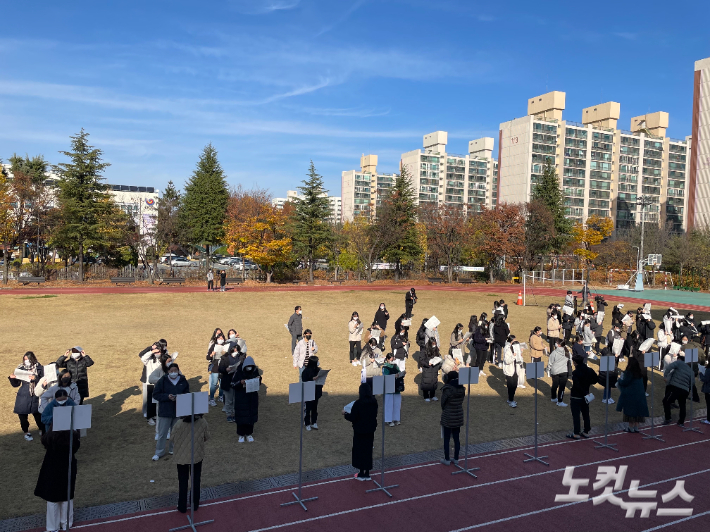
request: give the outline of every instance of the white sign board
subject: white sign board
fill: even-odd
[[[463,385],[474,384],[478,384],[479,380],[479,367],[460,367],[459,370],[459,384]]]
[[[373,376],[373,395],[391,394],[395,393],[395,375],[382,375],[378,376]]]
[[[544,375],[544,362],[536,362],[534,363],[528,363],[526,366],[526,379],[533,379],[542,378]]]
[[[189,416],[194,413],[196,415],[208,413],[208,392],[198,392],[182,394],[177,395],[176,400],[176,416],[179,417]],[[192,411],[193,398],[194,396],[194,412]]]
[[[437,327],[441,322],[435,317],[437,316],[433,316],[428,320],[424,324],[427,329],[432,330]]]
[[[615,356],[602,356],[600,359],[600,371],[610,372],[615,370]]]
[[[315,381],[305,382],[306,383],[301,382],[289,384],[289,404],[296,403],[300,403],[302,400],[306,402],[315,400]],[[303,399],[302,396],[302,389],[303,391]]]
[[[658,366],[660,358],[660,355],[657,351],[652,353],[644,353],[644,367]]]
[[[72,412],[74,416],[73,425],[74,430],[86,429],[91,428],[91,421],[92,405],[69,406],[55,406],[53,413],[53,421],[52,430],[59,431],[71,430],[72,424],[71,420]]]

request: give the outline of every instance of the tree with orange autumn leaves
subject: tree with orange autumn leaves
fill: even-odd
[[[613,221],[609,218],[601,217],[597,215],[592,215],[587,219],[585,224],[577,223],[572,230],[573,243],[577,246],[573,253],[582,258],[588,263],[594,260],[600,253],[592,250],[592,246],[597,246],[612,234],[614,228]]]
[[[225,242],[230,253],[240,255],[251,260],[258,265],[266,275],[266,282],[270,283],[276,267],[291,260],[292,241],[287,231],[287,224],[293,208],[288,203],[281,209],[271,204],[271,198],[266,190],[260,189],[245,191],[240,186],[230,195],[225,222]]]
[[[501,268],[504,258],[507,263],[518,263],[525,251],[525,216],[521,206],[503,203],[492,209],[484,208],[476,215],[469,219],[472,236],[472,240],[469,257],[475,259],[482,259],[488,266],[490,283],[494,281],[494,273]]]

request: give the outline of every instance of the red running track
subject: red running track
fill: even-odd
[[[606,449],[596,449],[592,440],[555,442],[540,447],[540,455],[549,455],[550,468],[538,463],[523,463],[524,452],[532,452],[529,447],[475,456],[469,461],[470,467],[480,467],[477,480],[462,474],[453,476],[454,467],[430,463],[397,469],[385,473],[386,485],[397,484],[391,499],[381,492],[365,493],[375,483],[355,481],[352,477],[312,483],[304,486],[303,497],[320,497],[307,504],[308,512],[295,505],[281,508],[280,504],[292,500],[293,489],[277,489],[204,503],[195,515],[197,522],[214,519],[214,523],[198,527],[200,532],[215,530],[304,532],[308,531],[383,532],[406,530],[410,532],[462,532],[468,530],[501,531],[518,530],[547,532],[551,530],[648,532],[659,530],[710,531],[710,499],[707,494],[710,477],[710,464],[704,459],[710,451],[710,431],[700,434],[683,431],[674,425],[657,429],[666,441],[644,440],[640,434],[613,433],[609,441],[618,444],[619,453]],[[592,500],[577,502],[555,502],[555,495],[569,493],[562,483],[565,466],[576,465],[575,478],[590,478],[589,486],[578,491],[583,494],[601,495],[602,490],[591,490],[599,466],[629,466],[624,484],[615,494],[626,501],[632,501],[627,492],[632,480],[639,480],[639,489],[657,490],[658,508],[693,508],[691,517],[659,517],[654,510],[648,518],[625,518],[626,510],[607,502],[595,506]],[[152,532],[180,526],[186,523],[186,517],[172,509],[81,524],[72,528],[100,532]],[[685,491],[695,498],[688,504],[680,498],[664,503],[660,497],[673,489],[678,480],[685,482]]]
[[[0,295],[29,295],[124,294],[177,293],[197,293],[206,291],[205,287],[197,286],[173,287],[151,286],[129,287],[125,286],[67,287],[47,288],[39,286],[35,288],[1,289]],[[338,292],[359,291],[388,291],[397,290],[406,291],[410,285],[350,285],[332,286],[326,285],[304,286],[275,285],[267,288],[259,286],[249,287],[228,288],[225,294],[237,294],[246,292],[285,291],[311,292],[316,291]],[[522,288],[512,285],[485,285],[467,286],[414,285],[415,290],[426,291],[444,291],[482,293],[510,293],[515,297]],[[563,298],[566,293],[566,289],[556,288],[542,288],[534,287],[534,295],[558,297]],[[675,302],[652,301],[656,305],[667,305],[689,310],[704,311],[710,311],[710,306],[682,304]],[[606,296],[610,302],[618,300],[639,302],[644,304],[645,299],[620,295],[618,296]],[[516,298],[512,297],[508,304],[515,304]]]

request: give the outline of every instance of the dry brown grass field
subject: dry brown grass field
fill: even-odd
[[[69,347],[80,344],[96,363],[89,371],[90,402],[94,409],[93,424],[77,455],[79,463],[76,505],[87,506],[148,497],[177,491],[176,467],[169,456],[153,463],[155,429],[147,424],[141,413],[140,364],[137,353],[158,338],[167,338],[170,352],[179,351],[178,362],[193,391],[207,390],[206,349],[213,328],[236,328],[248,344],[249,352],[263,372],[259,419],[255,429],[255,443],[238,444],[235,424],[227,424],[220,403],[207,416],[213,438],[209,443],[203,471],[204,486],[271,476],[296,471],[298,464],[299,407],[287,405],[288,384],[297,380],[298,372],[291,367],[290,337],[283,327],[297,303],[304,307],[304,327],[313,329],[322,367],[332,369],[320,405],[319,431],[305,433],[304,464],[305,470],[350,463],[351,425],[341,417],[342,407],[356,397],[361,372],[348,363],[347,322],[355,309],[368,324],[382,300],[391,312],[390,329],[404,308],[404,291],[354,291],[334,292],[197,293],[64,295],[48,298],[11,294],[0,296],[2,310],[0,364],[8,376],[17,365],[26,350],[34,351],[43,365],[54,361]],[[0,388],[0,444],[6,488],[0,492],[0,519],[45,511],[44,501],[32,496],[44,452],[33,424],[34,442],[24,441],[16,415],[12,413],[16,390],[7,383]],[[494,299],[509,298],[511,331],[523,342],[536,324],[544,326],[545,308],[554,298],[538,297],[539,307],[516,307],[510,295],[422,290],[415,308],[414,324],[434,314],[441,320],[440,335],[445,346],[457,321],[467,325],[470,314],[490,313]],[[505,402],[506,389],[501,369],[486,367],[487,376],[472,388],[471,442],[479,442],[529,435],[533,430],[533,387],[517,390],[518,409],[510,409]],[[388,454],[406,454],[440,447],[440,403],[425,403],[419,394],[417,365],[410,357],[402,408],[402,425],[387,432]],[[549,378],[540,381],[539,428],[541,433],[572,428],[569,408],[557,408],[549,402]],[[600,400],[592,404],[592,424],[602,425],[605,413]],[[621,421],[621,415],[611,409],[610,420]],[[660,393],[656,394],[656,413],[661,412]],[[662,390],[662,379],[656,378],[657,390]]]

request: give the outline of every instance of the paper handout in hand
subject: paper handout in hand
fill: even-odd
[[[354,406],[355,401],[352,401],[344,406],[343,409],[346,413],[350,414],[352,410],[353,404]]]
[[[646,353],[652,346],[654,342],[654,338],[647,338],[639,347],[639,351]]]
[[[259,391],[261,382],[259,377],[254,378],[246,380],[246,393],[250,393],[257,392]]]
[[[437,327],[441,323],[436,316],[432,316],[432,317],[424,323],[426,329],[432,330]]]
[[[317,386],[324,386],[328,375],[331,370],[327,370],[321,369],[315,378],[314,381]]]

